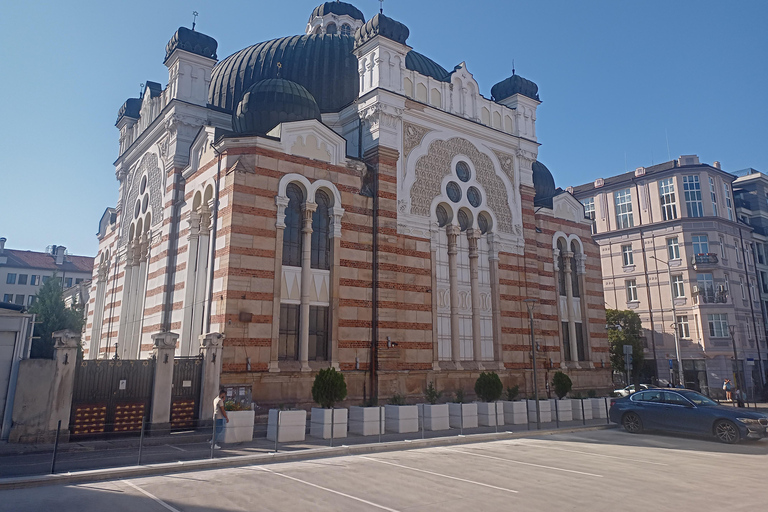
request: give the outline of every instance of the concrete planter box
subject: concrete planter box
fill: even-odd
[[[476,403],[463,404],[457,403],[449,403],[449,424],[451,428],[474,428],[478,426],[478,411]]]
[[[593,419],[591,403],[590,399],[572,399],[572,409],[573,419],[581,421],[585,420]],[[583,410],[583,416],[581,415]]]
[[[526,424],[528,423],[527,416],[527,405],[525,401],[502,401],[501,404],[502,404],[505,423],[509,425]]]
[[[551,404],[549,400],[539,400],[540,421],[543,423],[547,423],[553,421],[552,414]],[[529,421],[536,422],[536,400],[527,400],[528,406]]]
[[[446,430],[450,428],[449,419],[449,409],[448,404],[437,404],[433,405],[429,404],[419,405],[419,415],[424,429],[431,431]]]
[[[252,441],[253,437],[254,423],[255,412],[251,411],[227,411],[229,421],[226,425],[224,430],[222,442],[227,444],[232,443],[239,443]]]
[[[550,399],[551,405],[552,417],[555,418],[559,417],[559,421],[573,421],[573,405],[570,399]]]
[[[354,406],[349,408],[349,418],[348,422],[349,428],[349,432],[354,434],[366,436],[383,434],[385,430],[385,416],[383,407],[364,407]]]
[[[478,426],[489,426],[504,425],[504,410],[502,402],[477,402]]]
[[[592,398],[588,400],[591,401],[593,418],[596,419],[605,419],[607,416],[606,411],[605,398]],[[586,402],[585,405],[586,408]]]
[[[274,442],[276,437],[278,437],[277,442],[283,442],[304,441],[306,432],[306,420],[307,412],[303,410],[295,410],[281,411],[277,409],[270,409],[268,417],[267,439]],[[278,418],[280,423],[278,428]]]
[[[392,432],[401,433],[419,432],[419,417],[418,406],[414,405],[385,405],[386,430]]]
[[[331,430],[333,422],[333,438],[343,438],[347,437],[348,410],[345,408],[326,409],[322,408],[312,408],[310,422],[310,436],[329,440],[331,436]]]

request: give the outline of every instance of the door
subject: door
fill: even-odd
[[[699,417],[699,410],[690,402],[678,393],[668,391],[664,391],[664,406],[665,412],[662,418],[665,430],[684,432],[701,432],[703,423]]]
[[[639,415],[645,428],[654,429],[663,429],[663,421],[664,409],[663,392],[660,390],[645,390],[637,393],[633,395],[633,401],[636,405],[636,411]]]

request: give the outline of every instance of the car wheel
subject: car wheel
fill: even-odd
[[[622,425],[626,431],[633,434],[642,432],[643,428],[641,419],[636,413],[632,412],[627,412],[622,418]]]
[[[718,420],[714,426],[714,432],[719,441],[729,444],[737,443],[740,439],[740,432],[733,422],[726,420]]]

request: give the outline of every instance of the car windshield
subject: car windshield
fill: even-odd
[[[699,393],[693,391],[689,391],[680,390],[679,393],[692,402],[697,406],[717,406],[718,403],[703,395]]]

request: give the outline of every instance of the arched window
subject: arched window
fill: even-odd
[[[329,23],[326,27],[326,34],[332,35],[337,33],[337,28],[336,24],[333,23]]]
[[[577,272],[578,268],[577,259],[577,255],[581,253],[578,249],[578,245],[575,241],[571,241],[571,252],[573,253],[573,257],[571,259],[571,275],[573,294],[574,297],[580,297],[580,291],[578,274]]]
[[[344,35],[351,35],[351,29],[350,25],[345,23],[345,24],[342,25],[341,30],[341,34]]]
[[[330,221],[329,210],[331,203],[329,196],[324,191],[320,190],[315,194],[315,199],[317,206],[312,218],[311,263],[310,268],[326,270],[330,270]]]
[[[565,274],[563,253],[565,252],[565,247],[562,239],[557,240],[557,248],[559,252],[558,257],[558,267],[559,269],[558,274],[559,293],[562,297],[566,295]]]
[[[304,202],[304,197],[301,188],[291,182],[286,189],[286,195],[289,201],[285,211],[285,227],[283,235],[283,245],[282,264],[287,266],[300,267],[302,256],[302,206]]]

